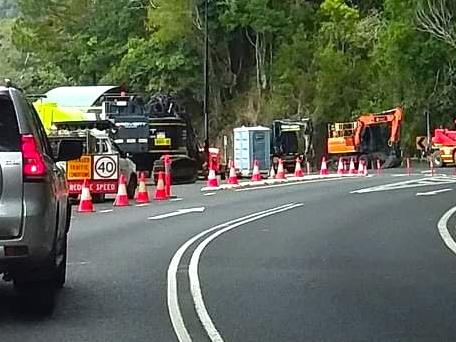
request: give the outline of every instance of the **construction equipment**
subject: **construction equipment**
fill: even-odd
[[[328,132],[327,149],[331,165],[335,165],[337,160],[341,158],[345,161],[350,162],[351,158],[364,161],[368,164],[376,160],[380,160],[383,168],[395,167],[400,165],[401,161],[401,153],[399,144],[400,136],[400,130],[404,116],[403,111],[399,106],[397,108],[379,113],[363,114],[354,122],[334,123],[328,125]]]
[[[273,164],[277,165],[279,159],[282,159],[284,168],[290,172],[294,171],[296,159],[299,158],[304,161],[312,162],[315,156],[313,145],[313,136],[314,132],[312,122],[310,118],[305,118],[294,120],[290,119],[274,120],[272,124],[272,133],[271,142],[272,160]]]
[[[168,155],[172,156],[172,162],[171,167],[172,171],[173,183],[179,182],[183,183],[196,181],[200,173],[205,174],[210,163],[206,161],[207,157],[198,142],[197,136],[193,128],[190,116],[174,97],[167,95],[158,94],[151,97],[146,106],[146,112],[149,118],[150,141],[149,154],[150,169],[153,170],[154,179],[157,180],[158,173],[165,170],[163,156]],[[219,163],[217,172],[225,172]],[[219,152],[217,149],[218,158],[214,158],[220,160]]]
[[[435,129],[431,141],[431,156],[430,156],[432,163],[435,167],[443,167],[450,164],[456,164],[456,130],[452,130],[440,128],[439,129]],[[456,125],[456,119],[455,122]]]
[[[143,171],[150,171],[147,155],[149,148],[149,119],[145,111],[143,99],[136,95],[127,95],[125,92],[117,95],[112,94],[103,96],[100,117],[101,120],[109,120],[115,125],[109,132],[112,139],[123,152],[130,154],[132,159],[136,165],[138,170]]]

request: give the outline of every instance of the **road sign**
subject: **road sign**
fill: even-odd
[[[109,180],[118,179],[119,173],[119,164],[118,155],[98,155],[93,157],[93,168],[94,180]]]
[[[428,140],[426,136],[418,136],[416,139],[416,146],[417,150],[427,150],[428,146]]]
[[[67,180],[76,180],[91,179],[92,173],[92,160],[91,156],[82,156],[80,159],[67,162],[67,168],[66,166],[67,176]]]

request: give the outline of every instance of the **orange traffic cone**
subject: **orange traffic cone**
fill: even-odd
[[[150,203],[149,195],[147,189],[146,183],[145,176],[144,172],[141,172],[139,181],[139,185],[136,197],[136,202],[139,204]]]
[[[216,173],[214,169],[212,169],[212,165],[209,170],[209,172],[207,182],[207,187],[212,188],[218,187],[219,186],[218,181],[216,175]]]
[[[357,169],[356,171],[355,165],[354,158],[351,158],[350,162],[349,173],[350,175],[354,175],[357,174]]]
[[[119,179],[118,191],[114,202],[113,205],[119,207],[129,206],[129,201],[126,188],[126,179],[124,175],[121,175]]]
[[[329,175],[329,171],[327,167],[326,159],[324,156],[322,159],[320,171],[320,175]]]
[[[254,166],[252,175],[251,180],[253,182],[261,181],[262,179],[262,177],[260,173],[259,167],[259,163],[256,159],[254,162]]]
[[[90,185],[89,180],[85,179],[82,188],[80,200],[77,212],[82,213],[87,213],[94,212],[95,210],[93,205],[92,198],[90,192]]]
[[[301,166],[301,162],[300,158],[297,158],[296,161],[295,171],[294,176],[297,177],[303,177],[304,175],[304,173]]]
[[[163,172],[159,172],[159,173],[156,190],[155,189],[154,199],[157,200],[167,200],[168,198],[166,192],[165,184],[164,179],[164,174]]]
[[[231,159],[230,164],[230,171],[229,175],[228,184],[235,185],[239,184],[235,168],[234,160],[233,162]]]
[[[279,159],[279,161],[278,170],[275,178],[278,179],[286,179],[285,173],[283,165],[283,163],[282,159]]]
[[[275,179],[276,177],[276,173],[274,167],[274,165],[271,165],[271,168],[269,174],[269,179]]]
[[[337,174],[339,175],[343,175],[345,172],[345,170],[342,158],[339,158],[338,165]]]

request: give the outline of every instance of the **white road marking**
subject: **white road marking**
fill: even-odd
[[[174,202],[181,201],[184,199],[182,198],[173,198],[169,200],[171,201],[169,202]]]
[[[189,273],[190,287],[196,311],[201,322],[209,337],[212,342],[223,342],[223,338],[217,330],[208,312],[203,298],[198,272],[199,263],[203,250],[214,240],[221,235],[236,228],[251,222],[256,221],[268,216],[291,210],[295,208],[303,206],[301,202],[300,204],[295,204],[291,206],[266,213],[250,218],[228,226],[215,232],[198,245],[193,254],[189,266]]]
[[[99,213],[109,213],[115,211],[112,209],[108,209],[104,210],[100,210]]]
[[[427,192],[425,192],[417,193],[416,196],[434,196],[438,194],[448,192],[453,190],[451,189],[440,189],[442,190],[438,190]]]
[[[196,241],[205,235],[218,229],[226,227],[237,222],[240,222],[246,219],[282,208],[289,207],[295,203],[290,204],[284,205],[279,207],[258,212],[221,224],[206,230],[196,235],[187,241],[182,245],[180,247],[174,255],[169,265],[167,273],[167,299],[168,311],[176,336],[180,342],[190,342],[192,341],[184,323],[178,300],[177,287],[177,273],[179,265],[183,255],[190,246]]]
[[[215,193],[207,193],[203,194],[203,196],[213,196],[217,194]]]
[[[374,192],[387,191],[412,188],[430,186],[436,186],[444,184],[452,184],[456,183],[456,178],[452,177],[434,177],[432,178],[423,178],[388,184],[361,189],[349,192],[352,194],[358,194]]]
[[[286,183],[271,185],[262,186],[251,188],[236,189],[235,191],[237,192],[248,191],[252,191],[265,189],[272,188],[289,186],[296,185],[312,183],[316,183],[328,181],[333,181],[345,179],[357,179],[359,178],[349,177],[340,177],[336,178],[331,178],[314,180]]]
[[[136,207],[144,207],[149,206],[149,203],[146,203],[142,204],[136,204]]]
[[[448,227],[448,222],[452,216],[456,213],[456,207],[453,207],[444,214],[441,218],[438,223],[438,227],[439,233],[441,237],[446,245],[452,252],[456,254],[456,243],[449,232]]]
[[[150,220],[158,220],[173,217],[187,214],[194,213],[201,213],[205,211],[205,207],[196,207],[198,208],[180,209],[176,211],[160,215],[147,218]]]

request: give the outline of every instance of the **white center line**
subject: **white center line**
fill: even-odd
[[[441,218],[438,223],[438,227],[439,233],[447,247],[454,253],[456,254],[456,243],[452,237],[448,229],[448,222],[452,216],[456,213],[456,207],[453,207],[444,214]]]
[[[174,255],[169,265],[167,275],[167,299],[168,311],[176,336],[180,342],[192,342],[191,338],[185,325],[183,319],[179,304],[177,290],[177,273],[179,265],[183,255],[192,244],[202,237],[218,229],[226,227],[230,225],[261,214],[274,211],[274,210],[291,206],[293,203],[282,206],[254,213],[216,226],[206,230],[196,235],[184,243],[177,251]]]
[[[221,235],[236,228],[272,215],[291,210],[295,208],[303,206],[301,202],[300,204],[295,204],[288,207],[279,209],[250,218],[228,226],[215,232],[199,244],[192,255],[189,267],[189,273],[190,287],[196,311],[201,322],[209,337],[212,342],[224,342],[222,337],[216,328],[208,312],[203,297],[198,272],[199,263],[203,250],[214,240]]]

